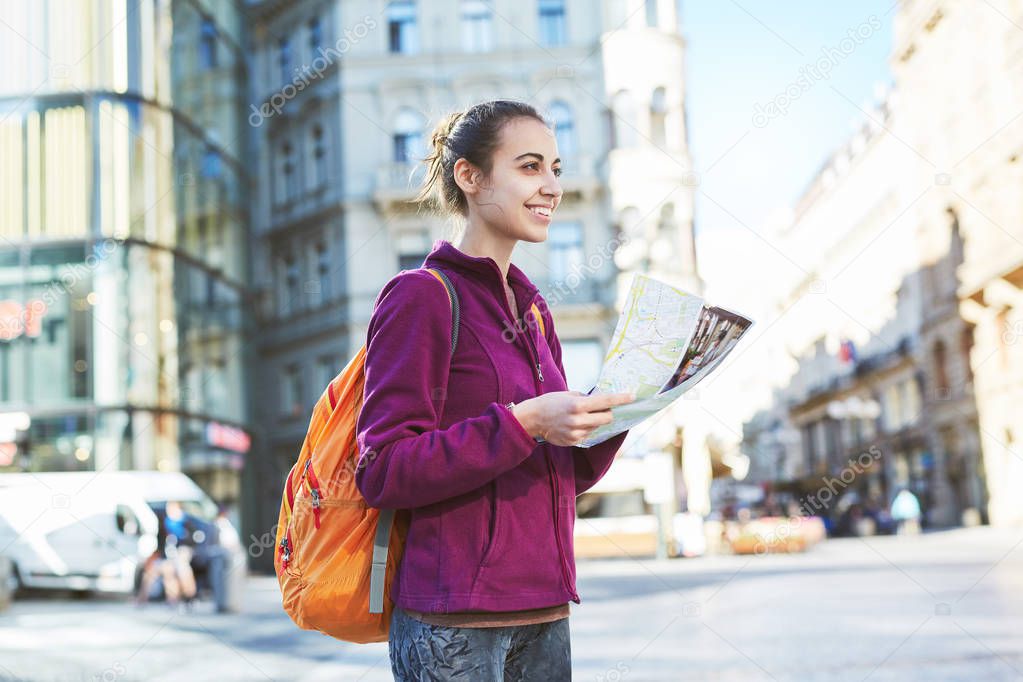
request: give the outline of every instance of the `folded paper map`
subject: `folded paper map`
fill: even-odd
[[[579,446],[591,447],[638,424],[671,404],[713,371],[732,350],[752,324],[745,316],[723,309],[706,305],[703,299],[645,275],[636,274],[604,359],[597,383],[589,394],[633,392],[637,399],[632,403],[612,408],[613,422],[595,429]]]

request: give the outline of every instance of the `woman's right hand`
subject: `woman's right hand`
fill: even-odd
[[[635,401],[633,393],[616,393],[588,395],[578,391],[558,391],[544,394],[524,401],[515,405],[512,411],[527,432],[534,437],[540,436],[546,441],[558,446],[573,446],[584,440],[593,430],[614,420],[610,408]]]

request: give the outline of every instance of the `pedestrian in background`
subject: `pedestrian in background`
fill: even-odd
[[[891,507],[891,515],[897,524],[897,534],[903,535],[908,534],[918,534],[920,530],[920,521],[921,511],[918,499],[908,488],[902,488],[894,498]]]
[[[167,502],[163,521],[164,537],[163,553],[169,563],[163,564],[165,568],[169,565],[180,591],[180,596],[184,599],[186,604],[191,605],[197,594],[195,577],[191,564],[195,543],[192,536],[189,518],[179,502],[174,500]],[[168,601],[176,601],[177,595],[173,597],[168,593]]]

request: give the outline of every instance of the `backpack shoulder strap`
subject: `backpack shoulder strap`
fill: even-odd
[[[395,514],[394,509],[380,509],[375,530],[370,575],[369,614],[383,613],[386,584],[386,568],[389,551],[391,530]],[[452,357],[457,346],[460,311],[459,303],[456,291],[449,279],[443,272],[432,268],[425,269],[442,282],[447,292],[452,311],[451,350]]]
[[[374,542],[370,575],[369,613],[374,614],[383,613],[386,584],[386,568],[389,549],[391,531],[395,514],[395,509],[380,509],[374,536]]]
[[[531,309],[539,327],[541,335],[546,336],[544,321],[536,304],[532,303]]]
[[[426,270],[435,276],[445,287],[447,291],[452,310],[451,350],[451,354],[454,355],[458,340],[458,333],[460,314],[460,307],[456,291],[446,274],[439,270],[432,268],[426,268]]]

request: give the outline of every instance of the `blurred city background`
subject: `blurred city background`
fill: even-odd
[[[756,320],[719,372],[630,434],[608,476],[577,500],[576,544],[583,604],[573,607],[573,651],[580,679],[1017,679],[1023,676],[1023,573],[1023,81],[1023,0],[867,0],[855,3],[673,0],[4,0],[0,8],[0,355],[0,679],[389,679],[386,645],[351,646],[298,630],[280,609],[272,562],[281,493],[320,393],[362,345],[376,293],[396,272],[417,267],[452,225],[413,207],[431,128],[441,115],[487,99],[514,98],[534,103],[554,129],[562,161],[564,198],[544,243],[518,245],[513,257],[552,305],[571,389],[592,387],[633,273],[648,273]],[[194,575],[195,588],[163,571],[163,559]]]

